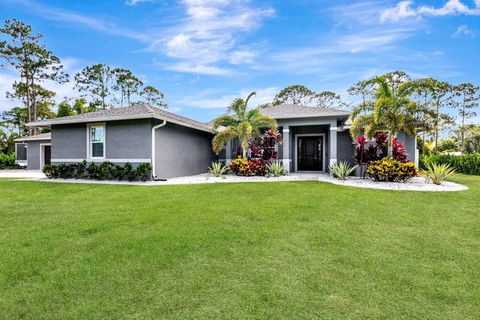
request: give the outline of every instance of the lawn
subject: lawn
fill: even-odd
[[[109,318],[236,319],[255,318],[274,319],[317,318],[340,319],[390,318],[401,319],[480,319],[480,176],[458,176],[455,180],[469,186],[471,190],[452,193],[429,193],[357,189],[314,182],[191,185],[187,186],[149,187],[66,184],[0,180],[0,319],[92,319]]]

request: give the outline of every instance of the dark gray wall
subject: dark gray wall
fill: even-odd
[[[27,142],[27,169],[32,170],[41,170],[40,155],[40,145],[43,144],[50,144],[50,140],[37,140],[35,141],[31,141]]]
[[[106,123],[106,157],[109,159],[151,159],[151,135],[152,121],[149,119],[139,119],[137,120],[115,121]]]
[[[350,163],[354,163],[353,154],[354,148],[353,141],[348,130],[346,130],[342,132],[337,132],[337,161],[346,161]]]
[[[137,120],[111,121],[106,123],[106,159],[115,163],[115,159],[130,160],[151,158],[151,128],[152,124],[150,119],[139,119]],[[87,159],[87,122],[80,124],[73,124],[52,126],[52,159],[75,159],[80,160]]]
[[[212,149],[211,144],[212,134],[170,123],[156,130],[155,135],[156,152],[155,159],[155,171],[157,178],[167,178],[185,176],[203,173],[207,172],[212,161],[216,161],[217,158]]]
[[[57,159],[86,159],[87,155],[86,147],[87,143],[86,123],[81,124],[73,124],[55,125],[51,127],[52,156],[52,160]]]

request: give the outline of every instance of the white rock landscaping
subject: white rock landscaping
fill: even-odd
[[[318,181],[340,185],[361,188],[389,190],[421,191],[433,192],[458,191],[469,190],[466,186],[452,182],[445,182],[441,185],[436,185],[430,182],[426,182],[425,178],[421,177],[416,177],[407,182],[376,182],[369,179],[362,179],[358,177],[348,177],[347,180],[340,180],[332,177],[326,174],[318,176]]]

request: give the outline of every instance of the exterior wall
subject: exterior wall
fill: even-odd
[[[207,172],[212,161],[216,161],[217,158],[212,149],[211,142],[213,135],[209,133],[181,126],[167,122],[165,126],[157,129],[155,133],[155,173],[158,179],[185,176],[203,173]]]
[[[87,159],[86,145],[87,147],[87,140],[86,123],[80,123],[78,124],[72,124],[56,125],[51,127],[52,157],[52,162],[63,162],[54,160],[58,159],[77,159],[80,161]],[[71,161],[75,163],[79,161]]]
[[[402,143],[405,147],[408,155],[407,160],[414,162],[418,164],[417,145],[415,136],[408,135],[402,132],[397,136],[398,141]]]
[[[150,119],[139,119],[137,120],[111,121],[105,123],[105,147],[106,155],[105,159],[99,159],[94,161],[102,162],[107,160],[116,163],[126,163],[124,162],[138,163],[149,162],[151,158],[151,128],[152,124]],[[84,160],[91,161],[88,157],[87,146],[87,122],[80,124],[73,124],[52,126],[52,162],[61,163],[72,163]]]
[[[346,161],[353,164],[354,163],[353,154],[354,148],[353,141],[348,130],[344,130],[346,131],[341,131],[337,132],[337,161]]]
[[[50,144],[50,140],[38,140],[34,141],[31,141],[27,142],[27,169],[32,170],[41,170],[40,147],[41,144]]]

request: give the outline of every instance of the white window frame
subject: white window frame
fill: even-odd
[[[106,157],[106,126],[104,122],[102,123],[96,123],[88,124],[87,127],[87,158],[90,160],[94,160],[105,159]],[[92,154],[92,143],[93,143],[91,139],[91,129],[94,128],[101,128],[99,127],[103,128],[103,156],[101,157],[93,157]]]

